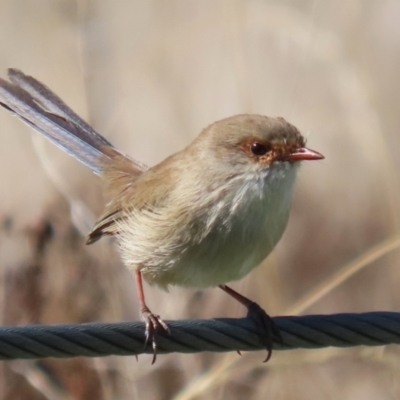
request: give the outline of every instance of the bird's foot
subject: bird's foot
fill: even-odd
[[[170,330],[167,324],[161,319],[159,315],[154,314],[146,307],[141,310],[141,316],[146,325],[145,336],[145,346],[150,342],[153,350],[153,355],[152,364],[154,364],[156,360],[157,354],[157,345],[156,336],[158,332],[163,331],[170,334]]]
[[[270,358],[272,353],[273,343],[274,338],[282,344],[282,338],[280,332],[278,328],[271,317],[255,302],[252,302],[246,306],[248,310],[247,314],[247,318],[250,318],[254,323],[257,329],[261,341],[265,347],[267,351],[267,358],[262,362],[267,362]]]

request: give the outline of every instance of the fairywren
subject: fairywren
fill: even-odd
[[[8,74],[11,83],[0,78],[0,103],[24,122],[87,166],[103,180],[111,200],[88,236],[87,243],[91,244],[107,234],[116,237],[124,264],[135,274],[142,317],[146,323],[146,340],[152,343],[155,362],[157,329],[168,331],[168,325],[146,306],[141,278],[166,290],[171,285],[199,288],[220,287],[247,307],[249,316],[254,319],[268,353],[266,361],[271,355],[273,334],[280,336],[271,319],[257,304],[231,289],[225,283],[241,279],[266,258],[280,239],[286,227],[290,211],[293,189],[300,161],[324,159],[320,153],[305,147],[305,139],[295,127],[283,119],[249,114],[238,115],[215,122],[202,131],[190,145],[150,168],[119,151],[78,116],[56,95],[40,82],[15,69],[9,69]]]

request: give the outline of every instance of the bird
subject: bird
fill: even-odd
[[[258,304],[232,289],[227,283],[241,279],[258,266],[269,255],[284,233],[289,217],[296,175],[301,162],[324,159],[323,155],[307,147],[305,139],[296,127],[281,117],[274,118],[256,114],[239,114],[217,121],[205,128],[189,145],[150,168],[120,151],[81,118],[42,82],[10,67],[7,80],[0,78],[0,105],[15,115],[29,126],[85,165],[100,177],[110,200],[93,228],[88,234],[86,243],[91,244],[106,236],[115,236],[123,263],[134,274],[140,307],[140,314],[145,324],[145,344],[151,343],[154,363],[157,355],[157,335],[163,331],[170,333],[169,325],[147,307],[143,287],[143,280],[164,290],[172,286],[195,288],[219,287],[247,308],[247,316],[254,321],[267,354],[266,361],[270,358],[274,337],[280,340],[280,333],[270,317]]]

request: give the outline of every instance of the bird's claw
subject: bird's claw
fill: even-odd
[[[247,308],[248,308],[247,318],[251,318],[256,327],[259,334],[260,339],[262,343],[265,347],[267,351],[267,356],[263,362],[267,362],[270,358],[272,354],[273,342],[274,338],[282,344],[282,338],[280,332],[278,328],[270,316],[256,303],[252,302]]]
[[[146,326],[145,333],[145,340],[144,347],[146,347],[148,343],[152,343],[151,344],[153,351],[153,357],[151,365],[155,363],[157,355],[157,345],[156,336],[158,332],[163,331],[170,334],[170,330],[167,324],[163,321],[159,315],[153,314],[150,310],[146,310],[142,310],[141,316],[144,321]]]

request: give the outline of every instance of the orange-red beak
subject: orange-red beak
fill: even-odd
[[[320,160],[325,158],[324,156],[316,151],[303,147],[287,155],[286,158],[287,161],[295,161],[314,160]]]

